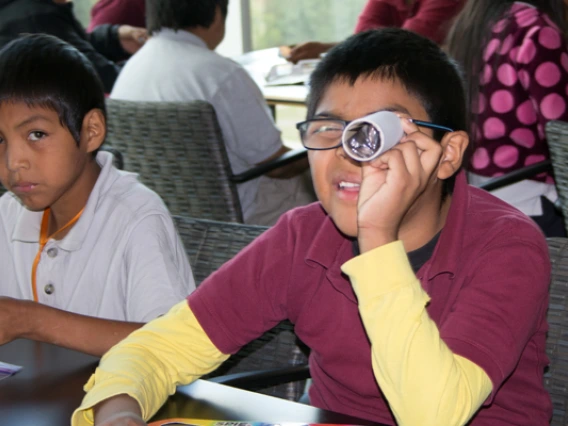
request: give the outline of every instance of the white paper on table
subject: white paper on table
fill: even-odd
[[[20,366],[14,365],[8,363],[0,362],[0,380],[11,376],[15,374],[21,370],[23,368]]]
[[[314,60],[304,60],[300,61],[296,64],[287,63],[283,64],[277,64],[273,66],[266,77],[266,81],[265,86],[284,85],[303,84],[307,83],[312,72],[319,62],[319,58]]]

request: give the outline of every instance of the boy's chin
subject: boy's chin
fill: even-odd
[[[42,203],[34,202],[34,200],[27,199],[26,197],[23,197],[16,195],[16,197],[23,206],[28,210],[35,212],[40,212],[45,210],[49,205],[45,205],[45,203]]]
[[[336,226],[340,231],[344,235],[351,238],[357,238],[358,232],[357,223],[356,219],[348,218],[341,218],[343,217],[336,218],[332,217],[333,220]]]

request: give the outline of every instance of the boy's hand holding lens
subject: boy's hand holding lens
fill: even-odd
[[[365,252],[377,247],[397,240],[400,226],[405,216],[416,199],[422,194],[429,184],[442,156],[442,146],[422,131],[404,115],[401,119],[405,134],[398,145],[371,161],[362,163],[362,181],[358,201],[358,238],[361,252]]]

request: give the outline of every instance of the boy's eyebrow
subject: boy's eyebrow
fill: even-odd
[[[39,114],[35,114],[16,125],[16,129],[19,129],[36,121],[52,121],[50,120],[46,116]]]
[[[399,104],[392,104],[385,107],[372,111],[362,114],[365,116],[378,112],[382,111],[397,112],[403,113],[409,115],[411,115],[407,108]],[[326,118],[343,120],[343,118],[338,114],[331,111],[323,111],[314,115],[314,118]]]

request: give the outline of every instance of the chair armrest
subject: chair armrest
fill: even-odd
[[[504,187],[521,181],[552,169],[552,164],[550,159],[530,165],[490,180],[480,185],[479,188],[490,191]]]
[[[274,159],[258,165],[253,168],[239,174],[230,176],[230,180],[235,183],[240,183],[245,182],[263,175],[273,170],[299,160],[307,156],[307,150],[303,148],[289,151]]]
[[[235,387],[247,390],[258,388],[262,388],[292,382],[309,379],[310,377],[309,365],[302,365],[300,366],[288,367],[272,369],[251,371],[231,374],[223,376],[219,376],[207,379],[210,381]]]

